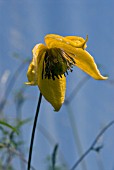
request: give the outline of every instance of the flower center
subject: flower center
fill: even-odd
[[[68,75],[68,70],[72,72],[73,71],[72,68],[75,63],[74,59],[67,54],[66,52],[61,49],[57,48],[50,48],[52,49],[48,49],[46,52],[43,65],[42,75],[42,79],[45,78],[51,79],[51,77],[54,81],[55,79],[55,77],[60,78],[62,78],[62,75],[66,76],[65,73]]]

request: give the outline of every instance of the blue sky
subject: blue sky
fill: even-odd
[[[110,121],[114,119],[114,85],[110,83],[110,80],[114,80],[114,19],[114,10],[113,12],[114,1],[110,0],[106,1],[76,0],[60,0],[56,1],[52,0],[40,0],[28,1],[24,0],[19,2],[12,0],[0,0],[0,24],[1,22],[0,31],[0,78],[5,70],[9,70],[10,73],[9,80],[21,62],[17,58],[17,60],[12,57],[15,52],[23,59],[29,58],[32,59],[32,48],[38,43],[44,43],[44,36],[49,33],[55,33],[63,36],[70,35],[76,35],[84,37],[89,36],[87,51],[91,53],[94,56],[95,60],[100,66],[99,68],[102,74],[108,74],[109,78],[109,81],[97,81],[90,78],[81,89],[79,93],[73,99],[70,104],[72,111],[71,118],[68,113],[67,108],[64,104],[58,113],[54,112],[52,107],[43,97],[39,120],[40,124],[45,127],[59,145],[59,147],[62,152],[70,168],[78,157],[77,149],[77,145],[75,142],[74,135],[72,129],[72,118],[78,131],[83,148],[83,150],[86,150],[102,127]],[[51,154],[54,146],[54,143],[50,145],[41,132],[39,128],[37,128],[36,136],[35,140],[32,164],[36,167],[39,166],[39,169],[45,170],[45,166],[44,161],[47,155]],[[100,155],[105,169],[110,169],[114,166],[113,161],[114,153],[113,149],[114,145],[113,128],[103,136],[103,142],[105,145]],[[35,87],[27,87],[26,93],[27,99],[23,107],[22,114],[23,118],[31,117],[34,118],[35,111],[39,90]],[[86,75],[84,72],[75,67],[72,74],[67,77],[67,86],[66,97],[69,96],[72,91],[76,86]],[[85,159],[88,169],[96,170],[99,169],[96,153],[92,153]],[[27,79],[26,77],[27,65],[18,79],[8,100],[13,99],[13,93],[15,90],[20,88]],[[5,108],[8,117],[13,120],[15,117],[15,108],[10,101]],[[32,123],[23,129],[27,148],[29,146]],[[78,170],[81,170],[81,166],[79,166]]]

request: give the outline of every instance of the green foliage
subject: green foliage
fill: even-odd
[[[21,115],[21,110],[23,106],[25,99],[24,95],[25,87],[22,86],[20,89],[14,93],[12,93],[12,89],[14,92],[14,85],[17,80],[19,75],[25,66],[26,62],[29,62],[27,61],[23,61],[21,65],[19,66],[9,82],[7,83],[6,81],[6,87],[4,92],[4,96],[1,98],[0,103],[0,170],[18,170],[14,166],[13,160],[18,158],[19,159],[21,164],[23,163],[21,162],[27,163],[26,159],[25,161],[23,150],[21,148],[23,147],[24,141],[22,135],[22,127],[30,121],[31,119],[29,118],[22,120]],[[16,117],[12,123],[9,120],[6,115],[8,114],[4,112],[4,107],[5,109],[8,99],[8,97],[10,93],[14,94],[14,102],[12,103],[15,107],[16,108],[16,112],[15,113]],[[26,169],[24,168],[23,168],[21,169]]]
[[[7,123],[5,123],[9,121],[7,119],[3,121],[0,121],[1,126],[0,127],[0,161],[1,159],[0,164],[0,170],[4,170],[5,169],[10,170],[14,170],[14,169],[13,165],[12,160],[17,156],[15,155],[20,156],[23,154],[20,152],[20,148],[24,143],[24,142],[22,138],[19,138],[20,133],[17,134],[17,132],[19,132],[21,127],[26,123],[29,121],[27,120],[20,121],[16,121],[17,123],[17,124],[16,128],[15,128],[11,126]],[[20,159],[22,159],[21,156]]]
[[[18,135],[18,132],[16,128],[7,123],[8,122],[2,121],[0,119],[0,124],[9,128],[13,130],[12,131],[16,132]]]

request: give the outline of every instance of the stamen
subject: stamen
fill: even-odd
[[[46,78],[55,80],[55,77],[59,79],[60,77],[61,79],[63,74],[66,78],[66,75],[68,75],[68,69],[71,73],[73,70],[71,69],[75,63],[74,59],[70,56],[64,51],[61,49],[55,48],[51,48],[53,49],[48,49],[46,52],[43,64],[42,75],[42,80],[45,77]]]

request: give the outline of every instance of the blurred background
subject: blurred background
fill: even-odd
[[[74,67],[73,72],[67,76],[66,104],[64,104],[59,112],[54,112],[52,107],[43,97],[42,101],[39,118],[37,126],[34,144],[32,162],[33,169],[40,170],[52,170],[52,157],[56,144],[58,144],[58,148],[56,154],[56,170],[70,170],[82,154],[86,151],[102,128],[114,119],[114,8],[113,10],[114,0],[99,1],[83,0],[33,0],[25,0],[21,1],[13,0],[0,0],[0,120],[4,120],[11,125],[18,128],[20,132],[19,135],[15,134],[9,129],[5,128],[2,124],[0,127],[0,143],[7,145],[1,147],[1,157],[0,163],[1,169],[10,169],[19,170],[26,169],[33,122],[39,94],[39,89],[36,87],[29,87],[23,84],[27,81],[26,72],[32,57],[32,48],[38,43],[44,43],[44,35],[51,33],[58,34],[63,36],[74,35],[80,36],[84,38],[88,35],[89,39],[87,43],[87,50],[94,58],[100,70],[103,75],[108,75],[109,79],[105,81],[97,81],[88,76],[78,68]],[[99,152],[91,151],[85,159],[81,162],[77,168],[77,170],[114,170],[114,128],[113,126],[106,131],[97,143],[97,146],[102,148]],[[9,144],[11,148],[8,148]],[[6,167],[6,161],[8,165]]]

